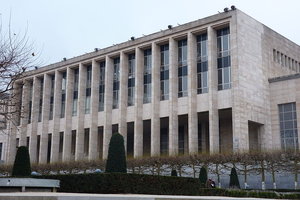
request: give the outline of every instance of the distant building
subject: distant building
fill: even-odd
[[[217,152],[282,149],[299,149],[299,139],[300,111],[300,47],[296,44],[267,27],[239,10],[234,9],[175,27],[170,26],[165,30],[139,38],[132,37],[129,41],[89,53],[28,72],[23,79],[16,83],[17,93],[22,101],[20,106],[24,111],[23,118],[14,118],[19,124],[19,129],[10,125],[9,136],[8,162],[12,162],[16,151],[16,146],[25,145],[29,146],[31,161],[40,163],[75,160],[106,158],[111,135],[115,132],[121,133],[125,138],[127,155],[136,157],[147,156],[190,154],[201,152]]]

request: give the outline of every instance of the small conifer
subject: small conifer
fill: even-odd
[[[31,172],[30,156],[29,155],[28,148],[25,146],[20,146],[17,151],[14,163],[12,172],[12,176],[21,177],[26,176],[30,176]]]
[[[230,176],[230,180],[229,187],[232,188],[240,189],[239,179],[238,178],[237,173],[235,168],[232,168],[231,171]]]
[[[118,133],[114,133],[111,138],[109,145],[108,156],[106,164],[106,169],[105,171],[109,173],[114,172],[127,173],[126,155],[125,154],[124,140],[122,135]]]
[[[177,178],[177,172],[174,168],[171,172],[171,176],[176,176]]]
[[[206,186],[207,178],[207,171],[205,167],[201,167],[199,177],[200,183],[200,187],[204,188]]]

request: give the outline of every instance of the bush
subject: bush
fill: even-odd
[[[205,167],[201,167],[199,177],[200,183],[200,187],[204,188],[205,186],[206,188],[207,176],[207,172]]]
[[[126,193],[135,194],[148,194],[171,195],[198,195],[199,185],[199,180],[192,178],[175,177],[167,176],[145,175],[134,174],[116,173],[101,173],[97,174],[80,174],[58,175],[36,176],[36,178],[45,178],[56,179],[60,180],[60,187],[57,192],[89,193],[116,194],[122,194]]]
[[[176,176],[177,178],[177,172],[174,168],[171,172],[171,176]]]
[[[229,187],[232,188],[236,188],[240,189],[239,179],[238,178],[237,173],[235,168],[232,168],[231,171],[230,176],[230,180]]]
[[[28,153],[28,148],[24,146],[20,146],[17,151],[13,167],[12,172],[12,176],[21,177],[26,176],[30,176],[31,174],[31,168],[29,152]]]
[[[125,152],[124,141],[123,136],[118,133],[114,133],[112,136],[109,144],[108,157],[106,165],[106,172],[114,172],[127,173],[127,169]]]
[[[101,174],[78,174],[58,175],[36,176],[32,177],[38,178],[57,179],[61,181],[58,192],[81,193],[115,194],[145,194],[168,195],[186,195],[209,196],[219,196],[242,197],[273,198],[292,199],[300,199],[300,194],[295,193],[293,194],[278,194],[275,192],[265,192],[242,190],[229,190],[217,188],[212,189],[210,188],[199,188],[199,179],[194,178],[178,177],[133,174],[115,173],[103,173]]]

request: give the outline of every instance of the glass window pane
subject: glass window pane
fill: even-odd
[[[218,69],[218,84],[222,84],[222,70],[223,72],[222,68],[220,69]]]
[[[285,104],[284,108],[284,112],[288,112],[293,110],[293,108],[292,104]]]
[[[220,58],[218,58],[217,61],[217,65],[218,69],[223,68],[223,61],[222,57]]]
[[[284,120],[292,120],[293,118],[293,113],[291,112],[287,112],[289,113],[285,112],[284,115]]]
[[[293,121],[285,121],[284,125],[284,129],[293,129],[293,123],[294,125]]]
[[[186,91],[187,91],[188,84],[188,80],[187,76],[184,76],[183,79],[183,90]]]
[[[223,51],[229,50],[229,36],[228,35],[224,35],[223,38]]]
[[[203,79],[203,87],[206,87],[204,88],[208,87],[208,72],[202,72],[203,76],[202,75]]]
[[[203,56],[207,55],[207,41],[203,41],[202,44],[201,48],[202,46],[202,54]]]
[[[222,43],[221,38],[222,37],[218,37],[217,40],[217,52],[220,53],[222,49],[221,46],[221,41]]]
[[[223,67],[224,73],[224,83],[229,83],[230,81],[230,68],[228,67],[224,68]]]

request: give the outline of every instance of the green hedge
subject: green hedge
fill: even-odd
[[[186,195],[209,196],[220,196],[243,197],[277,198],[300,199],[300,194],[292,193],[294,194],[276,194],[275,192],[267,191],[263,192],[259,191],[239,190],[215,189],[200,188],[200,183],[199,179],[195,178],[176,177],[133,174],[111,173],[102,173],[100,174],[79,174],[57,175],[35,176],[33,178],[40,178],[57,179],[61,181],[58,192],[81,193],[119,194],[145,194],[168,195]]]
[[[159,176],[145,175],[133,174],[111,173],[104,173],[102,174],[82,174],[62,175],[58,175],[38,176],[38,178],[46,178],[57,179],[61,180],[59,192],[67,192],[90,193],[104,193],[116,194],[121,193],[144,194],[172,194],[193,195],[197,194],[197,190],[199,189],[199,180],[192,178],[185,178],[175,177]]]

